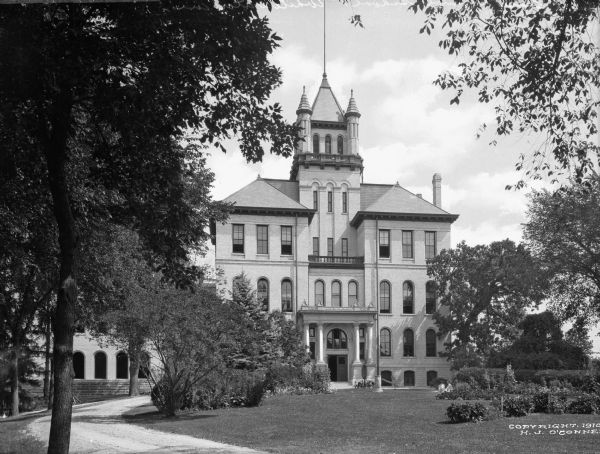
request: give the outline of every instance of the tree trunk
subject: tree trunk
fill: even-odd
[[[46,321],[45,334],[45,357],[44,380],[44,385],[43,394],[45,398],[49,399],[50,389],[50,354],[51,332],[51,327],[49,319]]]
[[[77,295],[76,272],[76,261],[77,236],[75,222],[71,208],[66,171],[68,127],[70,121],[72,100],[70,90],[62,86],[50,111],[51,127],[45,147],[45,155],[48,171],[48,179],[53,202],[53,210],[58,230],[60,268],[56,307],[53,323],[54,345],[53,365],[54,379],[54,398],[49,439],[48,454],[68,454],[69,449],[72,409],[72,388],[73,370],[72,361],[75,314],[75,304]]]
[[[53,404],[53,394],[54,396],[53,389],[54,380],[53,377],[53,361],[51,357],[50,360],[49,386],[48,397],[48,403],[47,408],[48,410],[52,410]]]
[[[11,392],[11,413],[13,417],[18,416],[19,414],[19,358],[20,354],[21,346],[19,342],[15,342],[14,349],[12,369]]]
[[[139,382],[138,377],[140,362],[140,351],[130,351],[130,359],[129,372],[130,376],[129,387],[129,396],[139,396]]]

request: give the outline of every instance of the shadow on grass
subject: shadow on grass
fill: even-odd
[[[157,409],[155,411],[147,413],[126,415],[126,414],[122,415],[122,419],[129,423],[138,424],[155,424],[165,422],[192,421],[208,419],[218,417],[218,414],[180,414],[172,417],[168,417],[162,414]]]

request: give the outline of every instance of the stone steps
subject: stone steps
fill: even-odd
[[[108,398],[120,396],[127,396],[129,391],[129,379],[118,379],[114,380],[104,379],[84,380],[78,379],[73,381],[73,393],[78,402],[87,402],[107,399]],[[139,379],[139,386],[140,394],[149,394],[151,389],[149,383],[144,379]]]

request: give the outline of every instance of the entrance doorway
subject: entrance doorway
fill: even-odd
[[[344,382],[348,381],[348,372],[347,355],[328,355],[328,366],[330,371],[330,375],[331,381],[336,382]]]

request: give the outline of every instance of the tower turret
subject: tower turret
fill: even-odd
[[[300,127],[299,136],[302,140],[298,141],[297,150],[300,153],[310,153],[312,148],[311,137],[311,121],[312,109],[308,101],[305,90],[303,85],[303,91],[298,109],[296,111],[297,117],[296,124]]]
[[[359,133],[358,129],[359,123],[359,119],[361,115],[357,107],[356,102],[353,96],[353,90],[351,90],[351,94],[347,110],[346,109],[345,117],[347,125],[348,149],[348,153],[354,155],[358,154],[358,147]]]

